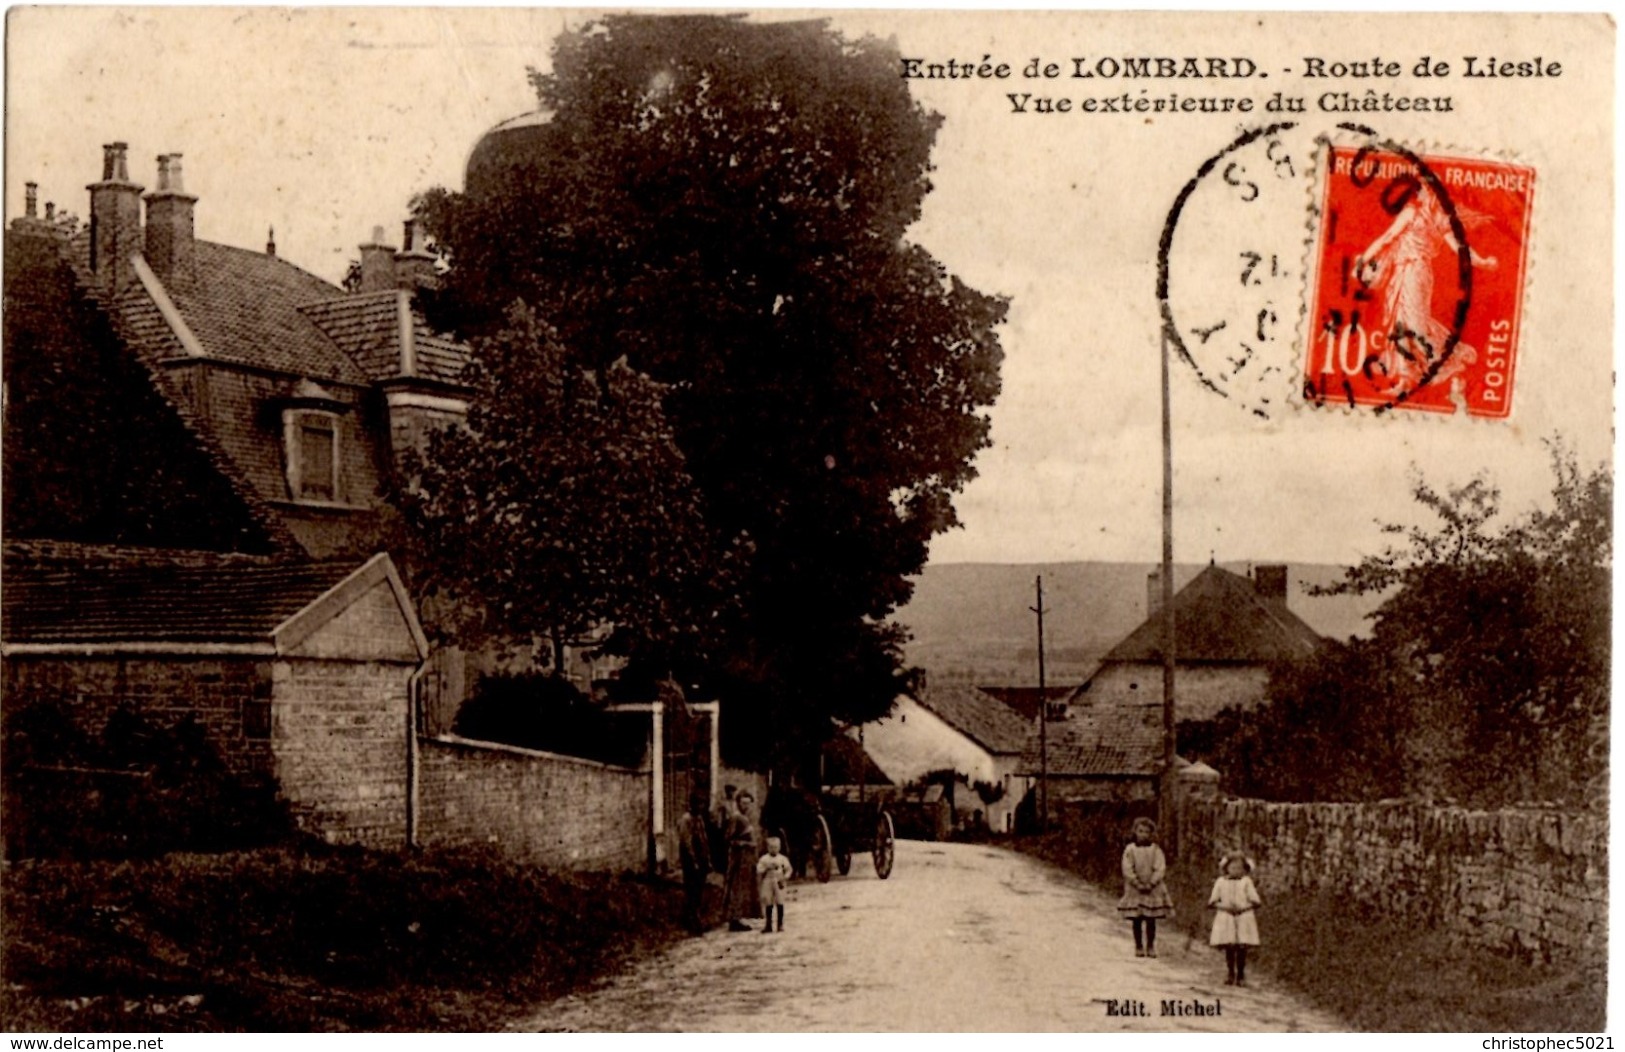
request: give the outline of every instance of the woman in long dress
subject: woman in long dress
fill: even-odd
[[[729,931],[751,931],[744,919],[757,917],[760,912],[757,881],[757,861],[760,854],[760,843],[754,815],[754,797],[747,791],[740,791],[735,798],[735,809],[728,815],[725,832],[728,854],[724,907],[724,914],[729,920]]]

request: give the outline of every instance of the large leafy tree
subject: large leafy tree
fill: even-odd
[[[1397,542],[1353,568],[1340,590],[1385,593],[1370,639],[1329,646],[1309,660],[1276,670],[1270,685],[1271,702],[1253,718],[1229,714],[1219,737],[1216,762],[1233,767],[1241,791],[1294,799],[1373,797],[1406,794],[1466,801],[1485,806],[1538,799],[1591,804],[1604,799],[1607,772],[1612,476],[1605,466],[1582,471],[1571,451],[1553,443],[1554,486],[1550,505],[1509,523],[1500,521],[1500,493],[1484,478],[1443,490],[1418,480],[1413,493],[1431,523],[1388,527]],[[1305,766],[1309,754],[1327,761]]]
[[[989,442],[985,408],[997,394],[1004,300],[967,288],[906,235],[929,191],[930,151],[941,119],[911,101],[891,44],[844,38],[821,22],[755,24],[738,18],[609,16],[560,39],[551,72],[531,74],[548,120],[487,139],[471,162],[466,192],[432,191],[418,205],[450,268],[431,309],[442,323],[469,335],[492,329],[515,299],[528,303],[557,327],[562,344],[592,368],[623,358],[668,386],[665,407],[717,541],[750,546],[716,662],[686,674],[711,680],[731,707],[723,726],[763,744],[827,734],[829,717],[858,721],[882,714],[907,681],[901,658],[902,632],[885,619],[907,598],[932,536],[957,524],[951,498],[973,476],[972,457]]]
[[[551,645],[554,670],[562,668],[563,648],[587,643],[617,647],[632,654],[696,655],[705,635],[693,619],[704,608],[718,609],[730,559],[711,542],[695,492],[661,405],[661,386],[620,360],[594,372],[572,363],[551,329],[526,308],[515,306],[498,332],[477,339],[467,379],[475,391],[466,423],[432,432],[425,457],[409,454],[399,506],[415,540],[434,557],[412,560],[419,587],[454,600],[442,606],[462,619],[449,628],[463,640],[539,640]]]

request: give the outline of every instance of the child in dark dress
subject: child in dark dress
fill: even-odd
[[[1125,890],[1118,906],[1120,913],[1131,921],[1137,956],[1156,957],[1156,921],[1173,916],[1173,904],[1166,885],[1166,861],[1163,851],[1155,842],[1157,827],[1151,819],[1142,817],[1133,823],[1133,842],[1126,846],[1122,860]]]

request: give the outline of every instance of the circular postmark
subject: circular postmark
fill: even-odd
[[[1292,403],[1362,405],[1381,413],[1404,403],[1432,384],[1436,393],[1474,352],[1460,343],[1471,300],[1474,256],[1445,184],[1415,152],[1361,125],[1347,123],[1317,134],[1292,121],[1248,130],[1207,160],[1178,193],[1162,231],[1158,257],[1158,295],[1166,339],[1205,387],[1268,419]]]

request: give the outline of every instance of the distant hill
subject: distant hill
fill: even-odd
[[[992,684],[1037,682],[1034,576],[1043,575],[1045,593],[1047,680],[1052,683],[1080,683],[1093,669],[1100,657],[1143,621],[1147,613],[1147,578],[1154,564],[1087,561],[1050,564],[947,563],[929,565],[915,581],[914,599],[894,616],[915,635],[907,650],[908,660],[939,678]],[[1307,588],[1332,584],[1343,577],[1344,567],[1324,564],[1289,564],[1289,606],[1322,635],[1338,639],[1370,633],[1366,615],[1380,603],[1379,596],[1310,596]],[[1176,590],[1201,571],[1199,563],[1175,566]],[[1224,568],[1246,576],[1253,563],[1225,563]]]

